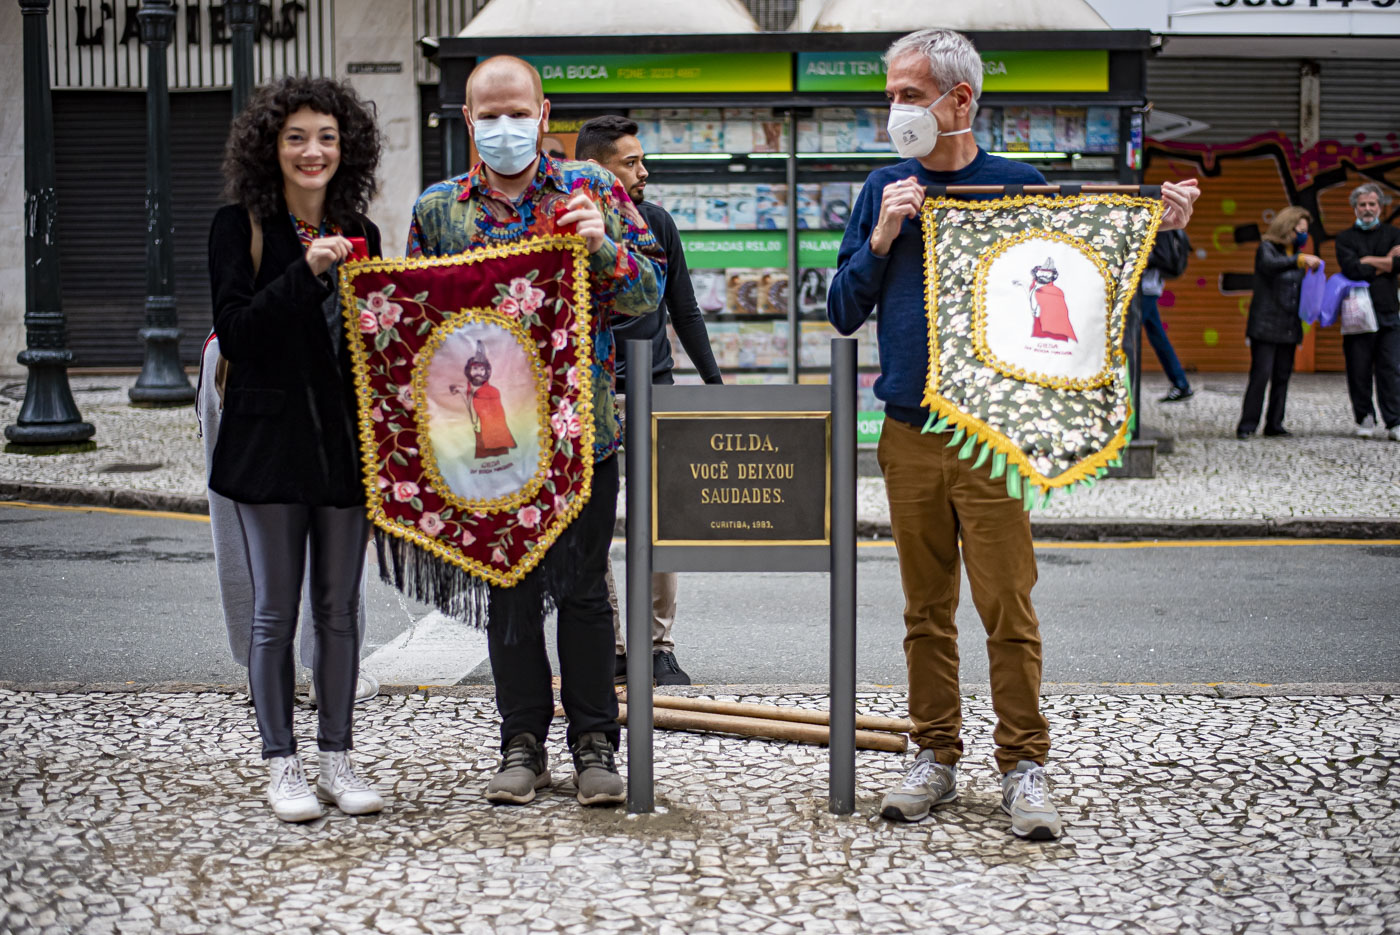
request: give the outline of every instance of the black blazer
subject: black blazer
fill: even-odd
[[[1250,340],[1277,343],[1300,344],[1303,337],[1302,325],[1299,316],[1299,302],[1304,272],[1298,264],[1296,255],[1291,255],[1282,247],[1264,239],[1256,252],[1253,280],[1253,291],[1248,314],[1246,333]]]
[[[262,220],[263,246],[259,272],[254,281],[251,254],[251,226],[246,208],[230,204],[217,211],[209,235],[209,261],[214,326],[223,356],[230,362],[222,415],[208,487],[232,500],[245,503],[285,503],[345,507],[363,505],[365,497],[359,469],[355,400],[348,343],[343,335],[336,355],[322,305],[333,292],[334,269],[321,278],[312,273],[288,213]],[[364,218],[345,233],[366,238],[371,256],[382,252],[378,228]]]

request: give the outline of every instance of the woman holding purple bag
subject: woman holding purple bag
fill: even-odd
[[[1263,435],[1273,437],[1287,437],[1292,434],[1283,425],[1288,383],[1292,373],[1296,348],[1303,336],[1299,305],[1304,272],[1321,266],[1319,257],[1301,252],[1308,239],[1309,214],[1303,207],[1291,206],[1278,212],[1263,236],[1255,258],[1253,288],[1246,329],[1251,351],[1251,367],[1236,437],[1241,440],[1249,439],[1258,428],[1267,388],[1269,397]]]

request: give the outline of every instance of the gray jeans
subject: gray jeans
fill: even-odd
[[[243,532],[255,596],[249,662],[249,681],[265,758],[289,756],[297,749],[292,729],[295,680],[292,644],[298,621],[303,579],[308,576],[316,641],[312,668],[318,703],[318,748],[326,752],[352,749],[351,725],[359,662],[360,638],[356,624],[356,608],[364,562],[368,520],[362,507],[309,506],[301,504],[236,504]]]

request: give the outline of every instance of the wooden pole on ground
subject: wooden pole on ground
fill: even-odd
[[[662,695],[653,695],[653,707],[715,714],[758,718],[828,726],[828,711],[797,708],[793,707],[722,701],[710,699]],[[872,716],[856,715],[856,729],[861,730],[887,732],[899,734],[908,733],[914,729],[910,720]]]
[[[829,729],[826,725],[801,723],[793,721],[680,710],[657,705],[653,711],[653,725],[659,729],[706,732],[716,732],[818,745],[829,744]],[[902,734],[865,730],[856,730],[856,748],[901,753],[907,749],[907,738]],[[627,706],[619,703],[619,723],[627,724]]]

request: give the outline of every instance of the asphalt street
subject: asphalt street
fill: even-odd
[[[1046,682],[1400,682],[1400,562],[1400,543],[1282,543],[1260,545],[1221,543],[1040,543],[1040,580],[1033,595],[1044,633]],[[240,683],[244,677],[228,651],[218,597],[208,525],[202,517],[0,505],[0,682],[161,682]],[[680,660],[698,684],[821,684],[827,679],[827,580],[822,574],[682,574],[676,638]],[[446,681],[489,682],[480,636],[437,616],[379,582],[371,564],[366,656],[394,681],[416,681],[413,645],[432,638],[431,655],[445,666]],[[865,684],[903,685],[902,602],[895,552],[888,543],[867,543],[859,551],[858,679]],[[965,584],[959,616],[964,681],[987,680],[980,624]],[[616,574],[623,579],[621,542],[613,550]]]

